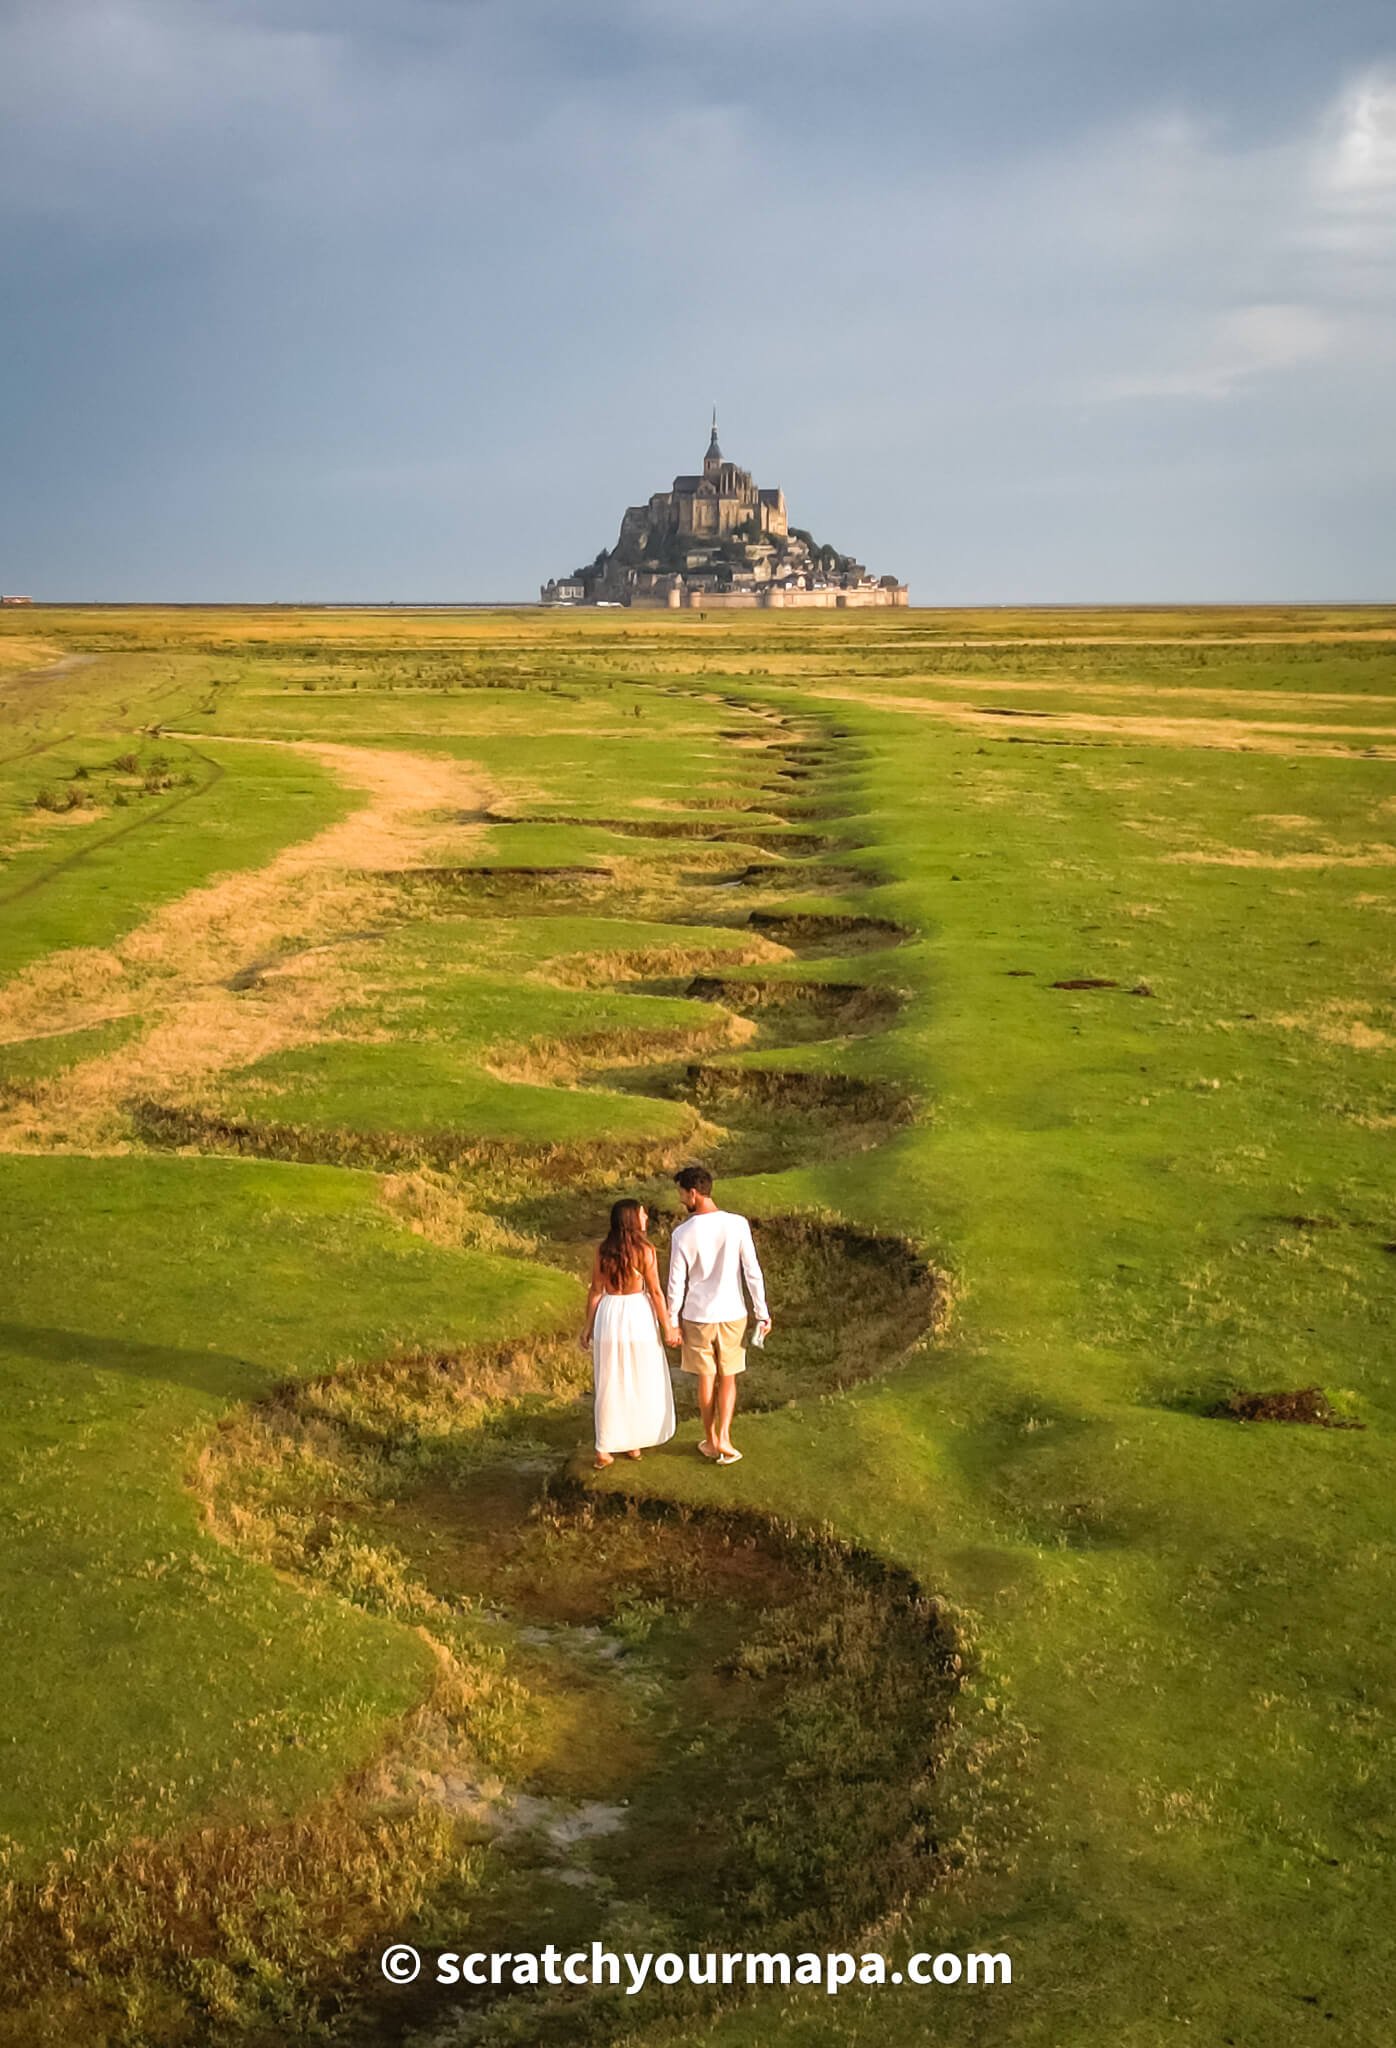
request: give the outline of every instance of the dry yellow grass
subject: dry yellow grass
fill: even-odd
[[[344,745],[247,741],[296,747],[369,795],[366,805],[309,840],[286,849],[260,871],[223,875],[162,908],[111,950],[78,949],[47,956],[0,991],[0,1042],[71,1031],[131,1015],[148,1018],[148,1028],[132,1043],[78,1065],[0,1118],[0,1149],[121,1150],[125,1143],[124,1101],[156,1091],[163,1100],[196,1101],[212,1075],[326,1035],[327,1020],[349,991],[354,971],[345,955],[323,949],[340,936],[399,916],[401,906],[390,884],[369,875],[429,862],[448,836],[453,855],[480,828],[443,825],[442,816],[480,808],[489,798],[483,779],[457,762],[430,756]],[[234,991],[227,979],[252,962],[274,955],[291,940],[298,949],[282,965],[269,967],[255,990]]]
[[[1357,742],[1368,742],[1360,751],[1377,758],[1396,758],[1396,720],[1386,725],[1341,725],[1276,721],[1144,717],[1065,710],[1051,713],[1049,719],[1024,719],[1033,738],[1040,739],[1050,733],[1089,733],[1131,743],[1306,757],[1332,756],[1350,757]],[[867,692],[808,683],[805,694],[825,700],[856,703],[994,732],[1002,740],[1007,720],[966,701]]]
[[[378,1181],[379,1199],[390,1214],[414,1234],[450,1250],[469,1245],[481,1249],[533,1253],[538,1248],[534,1239],[497,1221],[494,1217],[469,1205],[454,1176],[429,1168],[383,1174]]]
[[[6,634],[0,637],[0,678],[11,679],[54,664],[64,657],[64,648],[36,636],[27,634],[15,635]]]
[[[1273,1021],[1283,1029],[1301,1032],[1326,1044],[1358,1051],[1386,1051],[1396,1045],[1396,1035],[1368,1021],[1376,1005],[1361,1000],[1334,998],[1320,1007],[1303,1012],[1277,1016]]]
[[[946,688],[1003,696],[1038,695],[1124,701],[1141,700],[1156,706],[1162,700],[1245,707],[1248,712],[1275,710],[1293,713],[1297,700],[1293,690],[1254,688],[1237,689],[1237,685],[1181,683],[1170,677],[1164,686],[1154,681],[1131,682],[1115,678],[1096,682],[1074,674],[1032,678],[1015,673],[997,676],[968,676],[928,672],[923,676],[905,678],[931,689]],[[1311,707],[1376,709],[1396,703],[1396,694],[1382,691],[1306,691],[1300,701],[1306,710]],[[1217,643],[1232,648],[1250,641]]]
[[[550,963],[540,978],[558,986],[582,988],[609,987],[628,982],[666,980],[739,967],[790,961],[795,957],[790,948],[757,935],[736,944],[642,947],[603,953],[565,955]]]
[[[5,850],[7,854],[23,853],[31,843],[45,838],[55,832],[74,827],[88,827],[109,815],[107,807],[97,804],[88,804],[68,810],[54,811],[35,808],[24,812],[14,822],[5,836]]]
[[[659,1061],[719,1047],[734,1048],[749,1044],[758,1033],[753,1019],[723,1012],[711,1024],[659,1030],[620,1030],[569,1039],[537,1040],[519,1048],[501,1048],[488,1059],[487,1071],[500,1080],[549,1085],[570,1085],[586,1074],[602,1067],[608,1072],[649,1066]],[[719,956],[730,962],[732,955]]]
[[[1313,870],[1337,867],[1380,867],[1396,865],[1396,845],[1379,844],[1354,847],[1330,846],[1321,851],[1303,852],[1270,852],[1240,848],[1191,849],[1173,852],[1159,856],[1161,861],[1174,864],[1284,870]]]

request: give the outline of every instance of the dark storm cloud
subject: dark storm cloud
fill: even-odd
[[[621,508],[694,461],[710,399],[722,402],[728,449],[786,487],[803,522],[912,579],[919,597],[1381,594],[1393,502],[1391,341],[1396,330],[1396,60],[1382,14],[1359,0],[1321,10],[1283,0],[1145,6],[1077,0],[669,5],[667,0],[203,0],[14,0],[0,16],[0,299],[7,369],[0,401],[10,483],[0,515],[0,581],[60,594],[517,595],[610,539]]]

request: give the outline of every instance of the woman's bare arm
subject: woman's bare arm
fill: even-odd
[[[594,1258],[586,1309],[585,1325],[580,1340],[583,1347],[587,1349],[591,1345],[597,1308],[604,1292],[599,1250]]]
[[[671,1323],[664,1295],[660,1285],[658,1264],[656,1250],[651,1246],[647,1246],[644,1255],[643,1275],[646,1291],[653,1306],[660,1329],[666,1344],[674,1345],[680,1342],[680,1334],[675,1326]]]

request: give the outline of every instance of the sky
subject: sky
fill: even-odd
[[[1391,599],[1396,590],[1396,17],[1385,0],[427,0],[0,0],[0,589],[70,600],[517,600],[614,542],[622,511],[700,463],[715,402],[725,454],[786,492],[793,520],[934,603]]]

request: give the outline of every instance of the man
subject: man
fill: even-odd
[[[742,1455],[732,1444],[730,1431],[737,1398],[737,1377],[745,1368],[744,1342],[748,1318],[743,1282],[757,1323],[757,1341],[761,1344],[772,1326],[750,1224],[745,1217],[720,1210],[712,1198],[713,1176],[701,1165],[687,1165],[674,1176],[687,1217],[672,1233],[666,1299],[671,1320],[681,1325],[683,1369],[696,1375],[704,1435],[698,1446],[701,1455],[725,1466],[738,1462]]]

